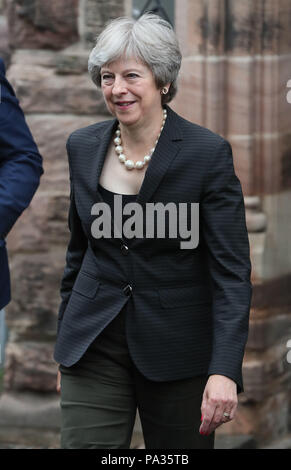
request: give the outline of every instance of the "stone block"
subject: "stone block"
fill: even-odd
[[[9,25],[10,41],[14,48],[28,48],[33,49],[46,48],[56,50],[61,49],[78,40],[78,0],[41,0],[6,0],[7,4],[7,12]]]
[[[253,130],[255,132],[259,132],[263,134],[274,134],[278,132],[287,132],[290,130],[291,118],[291,113],[287,101],[287,82],[290,77],[290,57],[277,57],[274,53],[269,55],[256,58],[256,64],[254,82],[254,100],[257,104],[256,108],[256,124]]]
[[[50,191],[51,192],[38,191],[29,207],[28,207],[17,221],[8,236],[7,241],[10,257],[17,257],[18,252],[34,253],[37,246],[37,252],[48,251],[55,245],[61,246],[65,247],[69,239],[68,217],[69,207],[69,187],[66,192]],[[67,188],[70,184],[66,182]]]
[[[34,66],[39,66],[43,67],[48,68],[56,67],[56,59],[58,55],[56,51],[45,49],[15,49],[11,58],[11,65],[23,66],[27,67],[28,65],[33,69]]]
[[[279,160],[280,164],[280,186],[283,191],[288,191],[291,187],[291,132],[281,135],[279,141],[280,156]],[[291,105],[289,105],[289,112],[291,117]],[[291,122],[289,127],[291,129]]]
[[[263,52],[266,54],[272,52],[277,51],[276,47],[280,28],[279,20],[276,6],[272,0],[267,0],[263,2],[254,2],[251,0],[246,0],[243,2],[238,2],[235,0],[230,0],[227,4],[224,12],[225,16],[225,48],[228,54],[237,55],[259,54]]]
[[[178,84],[178,93],[171,103],[175,111],[190,121],[201,125],[205,122],[204,109],[204,100],[203,102],[204,95],[202,89],[202,85],[204,77],[203,66],[204,62],[203,58],[185,58],[182,63]]]
[[[22,214],[13,227],[7,238],[7,245],[11,256],[18,251],[25,252],[26,250],[33,253],[37,248],[38,252],[51,250],[55,243],[58,247],[63,244],[64,251],[69,237],[68,220],[69,198],[69,177],[68,160],[65,143],[70,134],[78,128],[87,126],[99,120],[106,119],[99,116],[96,118],[83,116],[59,115],[29,115],[27,120],[40,152],[43,157],[44,174],[42,175],[40,185],[29,206]]]
[[[241,135],[234,136],[230,135],[228,139],[230,141],[232,148],[233,158],[235,171],[241,183],[242,189],[244,196],[247,196],[254,193],[255,189],[254,174],[253,170],[255,161],[255,152],[256,144],[255,139],[251,136],[239,136]],[[253,216],[254,212],[249,211],[249,218]]]
[[[250,320],[249,329],[249,333],[248,337],[247,346],[248,350],[263,351],[269,348],[273,345],[278,342],[285,343],[289,337],[288,330],[290,333],[290,340],[291,338],[291,317],[290,313],[286,313],[280,315],[272,316],[268,318],[260,319],[255,318]],[[286,338],[286,341],[283,339]]]
[[[5,16],[1,15],[1,10],[0,13],[0,56],[4,61],[7,68],[8,60],[9,62],[11,52],[8,41],[8,27],[7,20]]]
[[[175,23],[178,35],[181,40],[181,45],[184,55],[202,54],[217,55],[226,53],[235,56],[260,54],[263,50],[264,54],[277,53],[279,49],[285,53],[289,50],[287,45],[291,42],[287,36],[289,31],[288,14],[290,6],[287,0],[279,7],[271,0],[267,0],[263,2],[248,0],[241,2],[231,0],[227,2],[213,1],[205,3],[201,0],[194,1],[188,0],[181,0],[176,11]]]
[[[225,133],[224,123],[221,117],[224,107],[224,69],[225,65],[224,61],[216,60],[212,61],[202,57],[190,57],[185,59],[182,64],[179,81],[179,90],[177,95],[173,101],[173,109],[187,119],[198,124],[209,128],[214,132],[221,134]]]
[[[60,444],[61,413],[60,406],[60,395],[50,394],[40,394],[33,391],[9,391],[9,393],[4,392],[0,399],[0,449],[60,449]],[[144,449],[144,444],[143,435],[138,422],[138,415],[137,415],[130,446],[131,449]]]
[[[259,402],[271,396],[275,393],[277,394],[285,392],[291,377],[291,367],[287,360],[287,356],[288,350],[286,346],[289,335],[289,334],[283,337],[273,346],[259,353],[258,351],[253,352],[248,349],[245,354],[243,364],[244,390],[244,400],[250,402]]]
[[[260,148],[261,146],[260,154],[258,158],[260,158],[260,173],[255,174],[256,181],[260,182],[262,194],[267,195],[274,195],[276,200],[276,194],[280,192],[281,188],[281,174],[282,174],[280,149],[279,140],[279,134],[270,134],[263,136],[260,140]]]
[[[259,196],[254,195],[252,196],[246,196],[244,199],[246,209],[251,210],[261,210],[261,200]]]
[[[46,448],[50,449],[59,448],[60,434],[60,397],[53,394],[41,394],[27,391],[15,392],[10,391],[9,393],[3,393],[0,399],[0,448],[30,448],[35,449],[39,448],[43,449]]]
[[[264,281],[253,285],[252,306],[255,312],[255,316],[259,318],[270,316],[274,316],[280,314],[283,312],[290,312],[291,299],[290,286],[290,274],[285,274],[287,275],[276,278],[263,280]]]
[[[277,6],[277,16],[278,34],[277,38],[278,44],[278,53],[281,55],[289,55],[291,48],[290,25],[290,4],[289,0],[280,0],[279,8],[278,6],[274,4],[273,7],[274,9]]]
[[[251,436],[243,435],[226,435],[220,434],[216,436],[215,437],[214,449],[255,449],[256,447],[256,443],[255,439]]]
[[[248,235],[250,246],[250,253],[252,269],[251,274],[251,281],[254,286],[257,282],[259,284],[263,281],[264,265],[264,259],[266,232],[258,233],[253,233],[249,232]],[[248,221],[247,226],[248,228]]]
[[[4,391],[26,391],[43,393],[52,392],[56,392],[57,365],[53,359],[53,342],[48,343],[44,341],[40,342],[27,341],[19,342],[14,342],[11,340],[7,343],[5,355]]]
[[[67,75],[87,73],[88,71],[88,51],[84,49],[83,51],[77,50],[76,51],[76,47],[72,47],[74,48],[69,47],[58,54],[56,61],[56,73],[62,75]]]
[[[75,75],[70,76],[57,74],[53,68],[38,66],[12,64],[7,75],[13,85],[23,110],[26,113],[72,113],[78,115],[90,115],[107,114],[107,109],[101,91],[94,85],[89,76],[89,74]]]
[[[190,0],[179,0],[179,7],[175,9],[175,28],[178,36],[181,49],[184,58],[204,53],[206,48],[205,45],[206,40],[205,38],[206,34],[205,29],[206,28],[204,15],[205,9],[203,0],[198,0],[194,2]]]
[[[46,430],[48,431],[59,430],[60,424],[60,399],[59,395],[53,394],[39,394],[34,392],[20,391],[11,392],[2,394],[0,400],[0,430],[10,426],[15,426],[20,430],[24,428],[33,428],[39,430]]]
[[[88,46],[93,46],[96,38],[101,32],[106,22],[117,17],[124,16],[125,12],[125,1],[115,0],[106,1],[86,0],[82,0],[81,7],[81,11],[79,29],[80,35],[84,44]]]
[[[226,101],[227,111],[226,115],[227,121],[227,130],[229,135],[239,136],[240,135],[247,136],[251,135],[254,130],[254,117],[258,111],[256,107],[256,96],[254,93],[254,86],[255,62],[253,58],[246,59],[244,58],[229,58],[227,65],[227,70],[225,83],[226,89]]]
[[[11,268],[11,280],[12,300],[6,308],[6,321],[7,325],[11,330],[11,340],[16,341],[38,341],[42,342],[55,340],[57,316],[59,306],[61,299],[59,291],[61,279],[65,265],[65,258],[66,250],[62,247],[56,245],[48,252],[36,252],[18,253],[17,256],[13,256],[10,264]]]
[[[259,448],[268,450],[273,449],[291,449],[291,435],[290,433],[285,436],[282,436],[278,439],[273,440],[272,442],[267,445],[263,445]]]
[[[70,134],[74,131],[80,128],[86,127],[95,123],[110,119],[113,116],[91,115],[78,116],[67,114],[33,114],[27,116],[27,121],[43,159],[44,174],[41,179],[41,184],[35,196],[36,198],[39,191],[61,191],[57,188],[62,188],[63,192],[69,193],[69,178],[68,159],[66,149],[66,142]]]
[[[281,306],[291,306],[290,275],[291,258],[290,241],[291,226],[290,207],[290,198],[291,192],[290,191],[282,191],[276,194],[265,195],[262,200],[262,208],[267,217],[268,223],[268,229],[266,233],[264,264],[264,279],[274,283],[276,290],[266,295],[270,298],[272,296],[270,300],[271,305],[275,300]]]
[[[246,210],[246,221],[247,227],[249,232],[254,233],[259,232],[263,232],[266,230],[267,224],[267,220],[266,216],[263,212],[257,211],[252,211]]]
[[[227,68],[226,67],[226,62],[224,58],[222,59],[218,57],[205,59],[205,63],[203,69],[203,85],[200,89],[204,95],[203,99],[205,126],[218,134],[225,135],[227,131],[226,122],[220,117],[224,114],[226,95],[225,84]]]
[[[263,400],[257,403],[248,402],[247,404],[240,403],[234,420],[224,424],[217,429],[217,436],[227,436],[241,435],[252,436],[256,443],[257,448],[267,445],[275,440],[285,437],[288,432],[288,391],[283,391],[279,393],[274,389],[274,394]]]

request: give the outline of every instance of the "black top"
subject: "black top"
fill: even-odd
[[[122,195],[122,199],[124,200],[131,201],[131,200],[136,198],[137,197],[137,193],[136,195],[129,194],[122,194],[113,192],[105,188],[99,184],[98,187],[98,189],[102,195],[102,198],[104,194],[104,203],[105,201],[105,197],[108,201],[111,199],[113,200],[114,195]]]
[[[136,201],[137,195],[138,194],[122,194],[113,192],[105,188],[99,184],[98,185],[98,189],[101,194],[103,201],[107,203],[110,207],[112,216],[114,217],[114,195],[118,195],[122,196],[122,210],[127,203]],[[132,214],[128,215],[123,214],[122,221],[122,226],[126,220],[130,217],[132,216]],[[124,239],[129,241],[133,239],[127,239],[127,237],[123,236]]]

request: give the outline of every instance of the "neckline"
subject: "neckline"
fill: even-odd
[[[104,188],[99,182],[99,187],[103,190],[114,195],[114,194],[124,196],[128,196],[126,197],[130,196],[135,197],[139,194],[128,194],[118,193],[111,191],[106,188]]]

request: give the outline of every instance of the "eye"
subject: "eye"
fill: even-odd
[[[129,73],[127,76],[131,78],[135,78],[139,76],[138,75],[134,73]]]
[[[108,80],[112,79],[112,76],[108,74],[104,74],[102,77],[102,80]]]

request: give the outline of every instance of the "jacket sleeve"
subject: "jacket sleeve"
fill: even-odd
[[[28,127],[18,101],[11,86],[5,77],[5,71],[2,60],[0,63],[0,130],[0,239],[4,239],[7,235],[16,221],[23,211],[29,204],[34,194],[38,187],[40,178],[43,172],[42,163],[42,159]]]
[[[75,201],[73,181],[70,159],[70,138],[69,138],[66,145],[69,160],[70,178],[70,203],[68,219],[68,225],[70,232],[70,238],[66,254],[66,263],[61,282],[60,293],[62,300],[58,314],[58,319],[57,332],[58,334],[61,319],[65,310],[70,297],[73,286],[82,263],[82,261],[88,246],[88,240],[86,235],[83,230],[81,222],[76,208]]]
[[[235,173],[233,163],[232,149],[228,141],[222,139],[213,155],[205,182],[204,191],[200,209],[202,217],[202,233],[206,243],[212,284],[213,296],[212,312],[213,324],[213,342],[212,355],[207,375],[217,374],[224,375],[237,382],[237,393],[243,392],[242,367],[244,351],[248,335],[250,306],[252,293],[252,287],[250,279],[251,271],[250,253],[248,235],[246,226],[244,201],[240,182]]]

